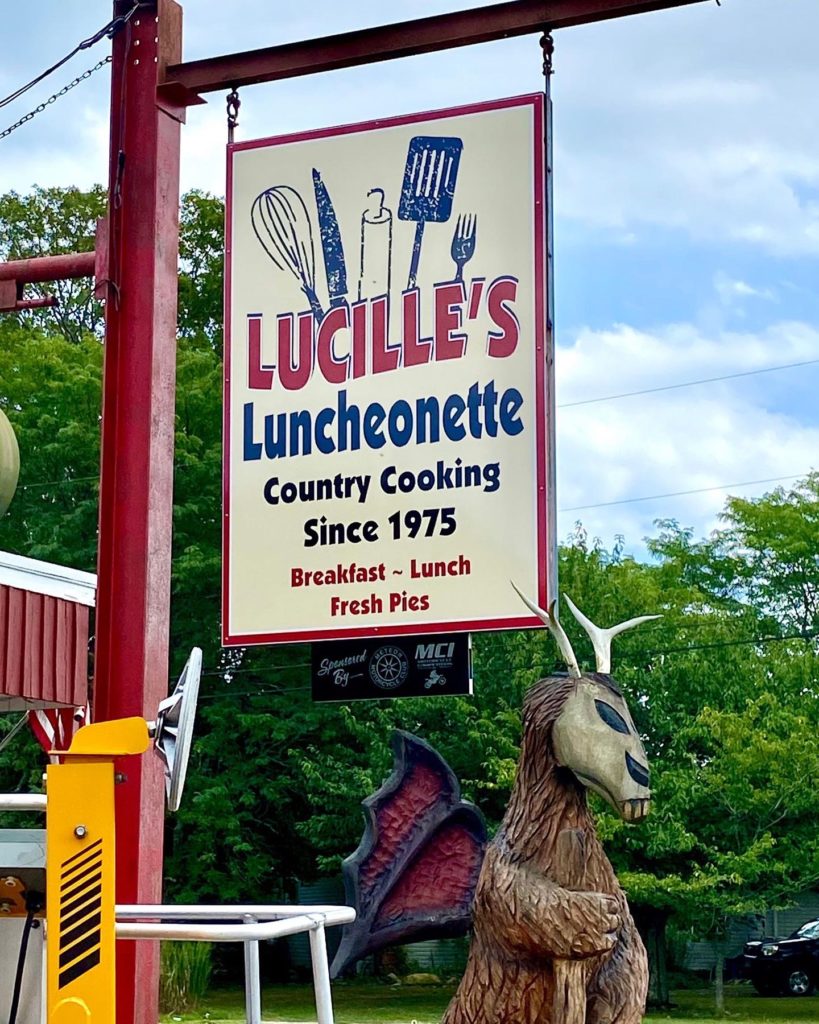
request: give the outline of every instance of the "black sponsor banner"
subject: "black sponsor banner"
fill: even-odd
[[[312,643],[312,696],[314,701],[344,701],[401,697],[468,695],[472,694],[471,634],[430,635]]]

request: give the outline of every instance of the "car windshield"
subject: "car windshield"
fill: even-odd
[[[819,920],[809,922],[800,927],[793,935],[792,938],[797,938],[810,939],[819,938]]]

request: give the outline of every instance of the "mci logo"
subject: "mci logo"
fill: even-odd
[[[455,645],[454,641],[441,643],[420,644],[416,645],[415,656],[415,661],[420,662],[450,660],[454,657]]]

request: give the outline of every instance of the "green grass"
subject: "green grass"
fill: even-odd
[[[659,1024],[668,1020],[680,1024],[701,1024],[719,1019],[734,1024],[815,1024],[819,1021],[819,996],[804,998],[760,998],[748,985],[728,986],[726,993],[726,1017],[716,1018],[713,995],[709,990],[676,991],[673,997],[675,1008],[668,1012],[652,1012],[645,1019],[645,1024]],[[454,990],[453,986],[392,988],[387,985],[354,982],[334,984],[333,991],[336,1024],[434,1024],[438,1024]],[[315,1022],[312,986],[288,985],[264,988],[262,1005],[264,1020],[272,1022]],[[202,1002],[200,1009],[191,1013],[163,1016],[162,1021],[208,1022],[212,1024],[223,1024],[244,1020],[244,993],[236,989],[213,990]]]

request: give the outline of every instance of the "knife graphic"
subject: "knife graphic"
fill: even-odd
[[[327,283],[331,306],[337,306],[344,302],[348,291],[345,259],[337,217],[330,196],[318,170],[313,168],[312,173],[318,216],[319,229]]]

